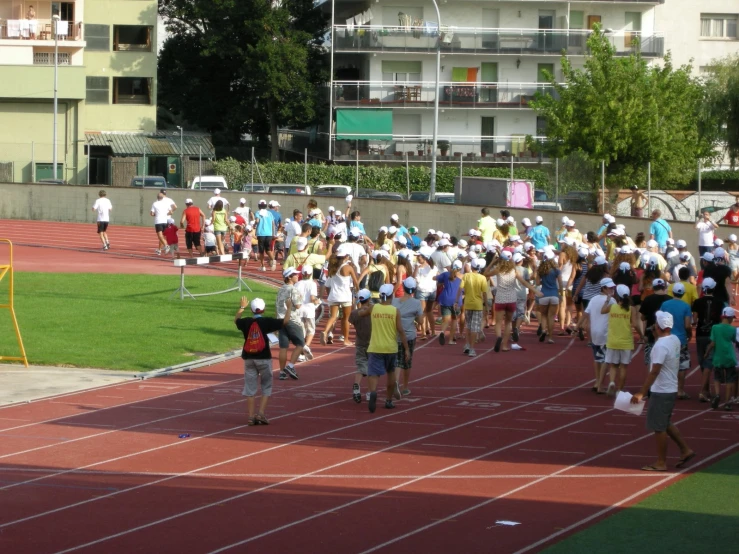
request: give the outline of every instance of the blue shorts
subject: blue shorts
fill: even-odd
[[[436,297],[436,293],[434,292],[422,292],[418,289],[415,294],[415,298],[422,301],[434,301]]]
[[[381,376],[387,373],[392,373],[395,371],[396,357],[396,353],[368,353],[368,376]]]
[[[440,309],[442,317],[444,317],[451,316],[453,320],[454,319],[458,316],[460,312],[459,309],[455,309],[454,306],[440,306]]]

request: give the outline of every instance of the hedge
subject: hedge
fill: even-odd
[[[709,191],[739,191],[739,170],[713,170],[701,172],[701,184],[702,190]],[[691,183],[692,190],[697,190],[697,177]]]
[[[406,167],[385,167],[369,165],[359,165],[359,187],[384,191],[406,193]],[[254,169],[254,183],[285,184],[304,184],[304,163],[265,162],[257,164]],[[320,163],[308,165],[308,185],[340,184],[355,187],[356,166],[350,165],[332,165]],[[238,188],[251,182],[251,164],[229,158],[214,162],[213,167],[215,174],[224,176],[229,184]],[[425,191],[429,189],[430,175],[430,167],[414,165],[409,168],[409,179],[411,191]],[[455,166],[439,165],[437,169],[437,192],[454,192],[454,178],[459,175],[459,168]],[[513,176],[517,179],[535,181],[537,189],[549,190],[549,176],[541,170],[526,168],[515,168]],[[464,167],[463,176],[500,177],[505,178],[510,176],[510,169],[501,167]]]

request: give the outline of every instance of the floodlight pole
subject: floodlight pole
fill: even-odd
[[[429,202],[435,202],[437,171],[437,147],[439,116],[439,103],[440,67],[441,29],[441,20],[439,8],[436,0],[432,0],[436,12],[438,25],[437,32],[436,62],[435,85],[434,116],[432,146],[432,158],[430,178]]]

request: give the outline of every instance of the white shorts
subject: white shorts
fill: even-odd
[[[538,301],[539,305],[543,306],[552,305],[557,305],[561,302],[558,296],[545,296],[543,297],[538,298]]]
[[[616,365],[628,365],[632,358],[632,350],[611,349],[609,347],[606,352],[605,359],[605,363]]]

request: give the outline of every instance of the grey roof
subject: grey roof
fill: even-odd
[[[157,155],[180,156],[180,132],[162,132],[150,134],[107,132],[90,132],[85,134],[86,140],[89,145],[110,147],[114,155],[126,156]],[[215,158],[215,150],[209,135],[185,133],[182,138],[182,155],[197,157],[202,151],[202,158]]]

